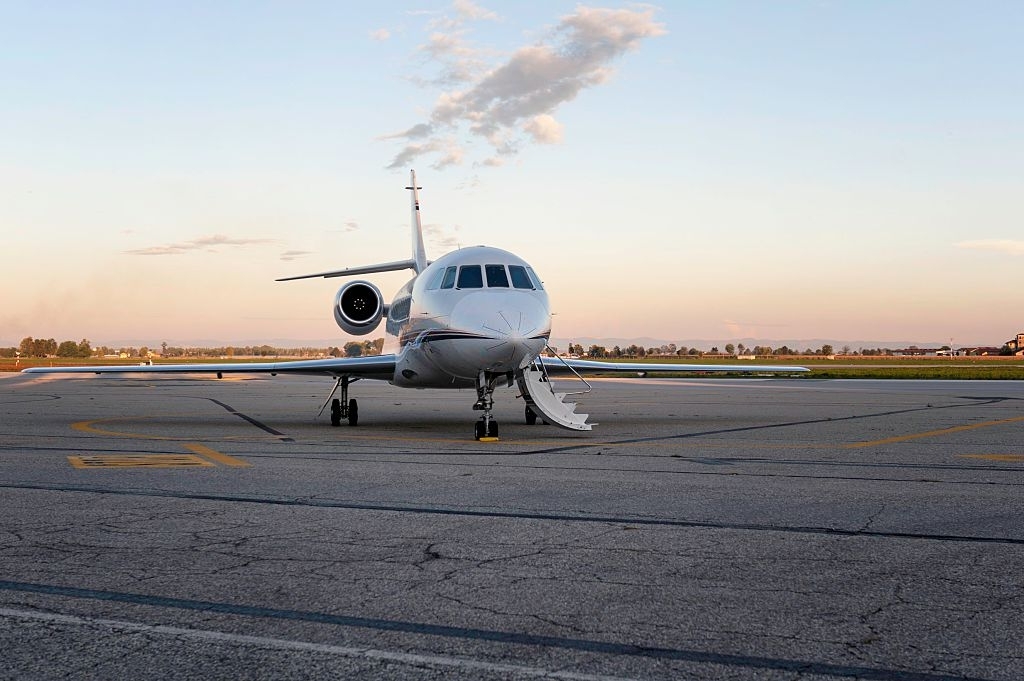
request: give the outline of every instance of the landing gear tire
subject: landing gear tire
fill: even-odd
[[[331,401],[331,425],[335,427],[340,426],[342,418],[340,400],[336,398]]]
[[[483,420],[480,420],[475,423],[474,430],[474,436],[476,440],[480,440],[486,436],[486,427]]]
[[[347,419],[350,426],[357,426],[358,422],[358,406],[356,398],[349,399]]]
[[[537,421],[537,415],[528,404],[525,408],[525,420],[528,425],[535,425]]]
[[[489,421],[487,428],[487,436],[489,437],[498,438],[498,422],[493,419]]]

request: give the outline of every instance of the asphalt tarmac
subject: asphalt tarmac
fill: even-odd
[[[1024,678],[1024,383],[1010,382],[599,379],[578,408],[600,424],[587,434],[524,424],[522,403],[510,389],[496,395],[501,441],[485,444],[472,440],[474,394],[466,391],[410,391],[364,380],[351,388],[360,405],[360,426],[334,428],[314,418],[332,384],[324,379],[290,377],[217,380],[0,375],[0,679],[535,679],[735,679],[1018,680]]]

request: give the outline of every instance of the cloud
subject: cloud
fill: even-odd
[[[343,225],[343,231],[347,232],[351,232],[359,230],[359,225],[357,221],[351,219],[346,221]]]
[[[462,228],[458,225],[453,225],[450,230],[446,229],[443,225],[432,223],[423,226],[424,237],[431,245],[444,252],[454,250],[460,246],[460,240],[459,233]]]
[[[562,142],[563,132],[563,126],[551,116],[546,114],[541,114],[527,121],[523,128],[533,139],[536,142],[544,144],[553,144]]]
[[[654,9],[605,9],[580,6],[563,18],[540,42],[520,47],[491,65],[495,53],[469,44],[467,22],[498,17],[470,2],[455,2],[456,15],[433,19],[427,27],[435,30],[417,51],[441,68],[436,78],[420,80],[420,84],[447,87],[439,93],[427,119],[403,131],[378,138],[405,141],[387,168],[400,168],[423,156],[441,156],[435,167],[460,164],[465,154],[463,145],[441,139],[481,139],[493,148],[482,165],[497,165],[504,161],[500,158],[514,155],[527,143],[553,144],[563,140],[563,127],[552,115],[562,105],[575,99],[582,91],[608,81],[614,71],[609,64],[628,52],[637,49],[644,39],[665,34],[664,26],[654,21]],[[451,154],[453,147],[459,147],[460,153]]]
[[[163,245],[125,251],[126,254],[135,255],[178,255],[199,250],[205,250],[209,252],[217,252],[216,247],[221,246],[244,246],[271,243],[275,241],[271,239],[254,239],[236,238],[216,234],[184,242]]]
[[[369,32],[369,36],[372,40],[380,42],[388,40],[391,36],[391,32],[386,28],[380,28]]]
[[[280,256],[280,260],[285,261],[293,261],[300,258],[313,253],[309,251],[293,250],[283,252]]]
[[[998,239],[985,239],[983,240],[972,240],[959,242],[955,244],[956,248],[986,250],[992,250],[1012,255],[1024,255],[1024,240]]]

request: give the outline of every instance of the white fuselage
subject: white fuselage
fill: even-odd
[[[551,327],[548,297],[532,268],[521,258],[501,249],[479,246],[454,251],[436,260],[398,291],[389,307],[384,352],[394,352],[398,357],[393,383],[405,387],[440,388],[461,388],[474,386],[480,374],[513,374],[536,358],[547,344]]]

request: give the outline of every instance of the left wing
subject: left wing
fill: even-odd
[[[42,374],[63,373],[124,374],[131,373],[215,373],[219,375],[226,373],[253,373],[327,375],[335,377],[348,376],[371,379],[388,380],[393,378],[396,365],[396,356],[392,354],[375,356],[288,361],[283,362],[174,364],[59,367],[35,367],[24,369],[22,373]]]
[[[667,363],[606,362],[555,357],[540,357],[545,369],[549,374],[562,374],[575,372],[591,374],[598,373],[637,373],[642,374],[650,372],[719,372],[770,373],[794,373],[809,372],[807,368],[798,366],[758,365],[679,364]]]

